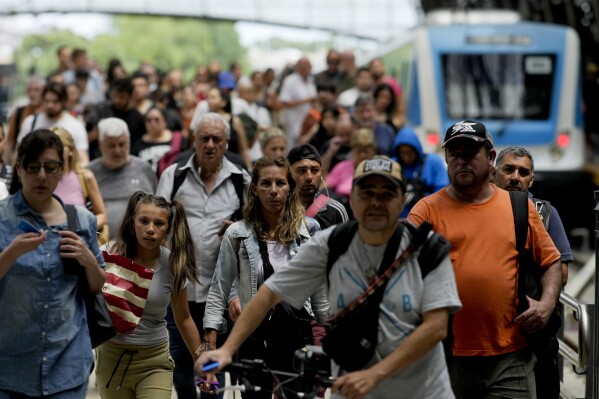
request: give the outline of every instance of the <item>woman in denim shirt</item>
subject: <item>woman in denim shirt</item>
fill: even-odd
[[[95,216],[82,207],[77,207],[77,233],[68,230],[64,205],[53,193],[62,176],[63,146],[57,135],[47,129],[39,129],[26,136],[19,147],[14,176],[10,189],[11,195],[0,203],[0,399],[14,398],[24,396],[36,398],[85,398],[93,359],[83,300],[78,293],[78,279],[76,275],[66,273],[61,257],[75,259],[84,270],[89,284],[89,292],[99,292],[105,280],[104,261],[97,245]],[[31,227],[26,227],[22,222],[27,222]]]
[[[222,316],[228,304],[233,321],[256,293],[259,287],[270,274],[286,264],[288,260],[297,253],[299,246],[320,229],[317,222],[304,216],[304,211],[288,161],[282,157],[263,157],[257,161],[254,167],[246,205],[244,209],[244,220],[236,222],[228,228],[222,242],[216,267],[207,300],[204,321],[206,333],[201,349],[206,351],[215,347],[217,330],[224,331],[227,327]],[[274,308],[258,332],[253,335],[240,350],[241,357],[264,359],[271,369],[293,371],[293,357],[296,350],[313,341],[310,321],[313,317],[310,303],[306,303],[303,310],[292,310],[288,304]],[[328,308],[324,288],[312,298],[311,303],[318,320],[323,322]],[[243,398],[271,398],[271,392],[246,393]],[[266,379],[253,384],[267,387],[273,382]]]

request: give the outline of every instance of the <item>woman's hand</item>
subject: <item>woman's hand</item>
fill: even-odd
[[[59,231],[61,238],[59,242],[60,246],[59,248],[61,257],[74,259],[78,261],[80,265],[86,268],[89,267],[97,267],[97,263],[96,259],[87,245],[76,233],[68,230]]]
[[[241,313],[240,299],[237,297],[232,300],[229,304],[228,309],[230,319],[234,322],[238,319]]]
[[[12,248],[17,256],[18,257],[37,248],[41,243],[45,241],[46,235],[44,230],[42,230],[38,233],[25,233],[17,235],[8,248]]]

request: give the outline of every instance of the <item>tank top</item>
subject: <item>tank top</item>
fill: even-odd
[[[83,196],[83,191],[78,177],[75,171],[70,171],[69,173],[65,173],[56,188],[54,193],[66,204],[85,206],[85,200]]]

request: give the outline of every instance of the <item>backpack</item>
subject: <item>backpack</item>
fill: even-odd
[[[425,197],[427,192],[431,192],[432,190],[426,183],[422,178],[422,172],[425,162],[426,158],[426,154],[424,154],[421,159],[418,169],[413,178],[408,178],[402,173],[403,180],[406,184],[406,197],[405,208],[409,209],[413,207],[419,200]]]
[[[532,201],[543,223],[546,230],[550,229],[549,228],[549,224],[551,215],[551,205],[549,201],[539,199],[535,198],[531,198]]]
[[[231,220],[239,220],[243,219],[244,193],[244,188],[243,173],[231,173],[230,178],[235,188],[235,191],[239,200],[239,208],[231,215]],[[189,159],[185,159],[178,162],[174,174],[173,185],[170,197],[170,201],[173,200],[178,190],[185,180],[190,168],[183,168],[187,163]]]
[[[418,257],[418,261],[423,279],[433,270],[437,267],[449,252],[451,245],[443,236],[435,232],[431,232],[422,246]],[[340,256],[346,252],[352,240],[358,229],[358,222],[354,220],[336,225],[327,241],[329,249],[326,268],[327,281],[329,282],[329,274],[334,264]],[[400,220],[400,222],[410,233],[413,238],[417,234],[418,228],[410,222],[406,220]]]

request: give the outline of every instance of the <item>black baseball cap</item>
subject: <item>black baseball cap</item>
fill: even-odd
[[[321,157],[319,151],[313,146],[309,144],[302,144],[291,149],[287,155],[287,159],[292,166],[296,162],[297,162],[303,159],[308,159],[313,160],[321,164]]]
[[[464,120],[449,127],[446,132],[443,147],[444,147],[452,140],[459,138],[468,138],[480,142],[488,142],[491,147],[494,145],[492,137],[485,125],[480,122],[469,120]]]

